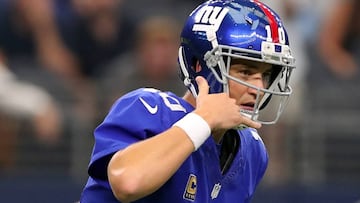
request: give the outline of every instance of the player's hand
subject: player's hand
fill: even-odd
[[[242,124],[251,127],[256,128],[260,128],[261,124],[241,115],[240,110],[240,106],[236,105],[236,100],[229,97],[227,93],[209,94],[209,86],[206,80],[203,77],[199,76],[196,79],[199,89],[198,96],[196,100],[196,108],[194,112],[201,116],[208,123],[212,130],[217,129],[228,129],[236,127]]]

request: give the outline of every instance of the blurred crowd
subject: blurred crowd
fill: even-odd
[[[34,173],[67,173],[82,184],[86,177],[86,169],[93,141],[92,132],[101,120],[115,99],[126,92],[139,87],[147,86],[175,92],[180,94],[186,90],[177,76],[177,52],[181,27],[190,11],[202,0],[130,0],[0,0],[0,176]],[[270,163],[265,182],[269,184],[279,184],[302,179],[317,179],[321,169],[312,168],[310,159],[315,152],[308,148],[324,142],[324,137],[329,136],[334,139],[344,133],[348,135],[351,144],[353,137],[360,137],[360,133],[356,126],[360,121],[360,29],[359,0],[322,0],[312,1],[280,0],[274,1],[262,0],[283,17],[290,39],[290,43],[297,61],[297,68],[293,74],[294,94],[279,124],[275,126],[265,126],[260,130],[270,154]],[[360,158],[360,152],[356,151],[356,159]],[[356,142],[360,142],[360,138],[354,138]]]
[[[140,0],[127,1],[115,0],[33,0],[0,0],[0,129],[1,133],[0,174],[9,174],[36,172],[56,172],[68,171],[78,177],[86,177],[86,167],[92,143],[92,131],[106,113],[114,99],[126,92],[142,86],[150,86],[182,93],[185,89],[177,78],[177,51],[181,26],[188,13],[199,2],[185,1],[160,1],[148,2]]]

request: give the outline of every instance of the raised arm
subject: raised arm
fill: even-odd
[[[239,113],[240,107],[236,104],[234,99],[229,98],[227,94],[223,93],[219,94],[208,94],[209,87],[205,79],[199,76],[197,80],[199,87],[199,95],[196,102],[196,109],[192,112],[192,116],[186,116],[180,120],[183,124],[175,125],[166,131],[151,138],[131,145],[123,150],[117,152],[112,158],[108,166],[108,178],[114,194],[121,202],[128,202],[136,200],[152,193],[158,189],[171,177],[187,158],[206,138],[210,136],[210,131],[221,129],[228,129],[239,125],[240,124],[245,124],[252,127],[259,128],[261,125],[244,117]],[[198,134],[192,134],[192,128]]]

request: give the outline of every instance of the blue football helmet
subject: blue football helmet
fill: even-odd
[[[210,0],[197,7],[189,16],[181,34],[181,44],[179,50],[179,63],[181,71],[182,80],[195,97],[197,96],[198,88],[195,78],[202,75],[208,81],[210,88],[209,92],[214,93],[229,92],[228,81],[232,80],[249,87],[257,90],[257,96],[253,111],[240,110],[242,114],[249,117],[254,120],[264,124],[272,124],[276,122],[283,111],[288,99],[292,92],[289,82],[292,70],[295,68],[295,60],[291,53],[287,34],[282,22],[277,14],[267,6],[256,0]],[[250,60],[260,62],[272,64],[272,69],[270,84],[267,88],[260,88],[234,77],[229,74],[230,65],[232,59]],[[201,71],[195,71],[196,62],[201,64]],[[276,106],[273,105],[270,101],[274,102]]]

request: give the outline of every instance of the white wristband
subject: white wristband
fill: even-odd
[[[172,125],[178,127],[184,130],[190,139],[192,141],[195,148],[195,151],[201,146],[210,135],[211,133],[211,129],[207,122],[200,116],[195,113],[189,113],[181,119],[174,124]]]

